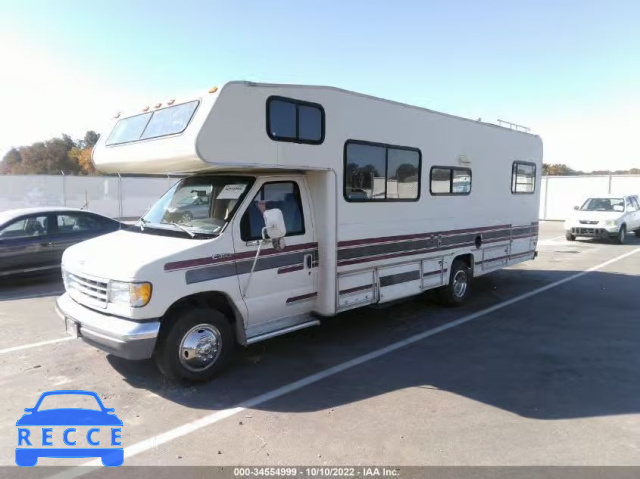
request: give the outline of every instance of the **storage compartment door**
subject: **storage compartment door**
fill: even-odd
[[[381,303],[421,293],[422,289],[421,266],[420,262],[381,268],[378,269],[378,273],[380,290],[380,301]]]

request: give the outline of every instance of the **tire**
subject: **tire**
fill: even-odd
[[[448,285],[442,287],[437,289],[437,295],[440,302],[445,305],[450,306],[459,306],[465,301],[469,293],[469,284],[472,277],[471,270],[463,261],[455,260],[452,265]]]
[[[615,241],[616,243],[621,245],[625,243],[626,237],[626,225],[623,224],[620,228],[620,229],[617,236],[616,235]]]
[[[567,241],[574,241],[576,240],[576,236],[568,232],[566,232],[565,237]]]
[[[160,371],[171,380],[182,380],[190,382],[202,382],[210,380],[224,368],[233,351],[235,344],[234,332],[229,320],[223,314],[216,310],[207,308],[195,308],[181,311],[170,326],[166,333],[162,335],[155,356],[156,363]]]
[[[640,229],[636,229],[634,232],[635,236],[638,238],[640,238]]]

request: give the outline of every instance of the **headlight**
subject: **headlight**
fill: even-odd
[[[605,222],[605,226],[608,227],[616,227],[617,225],[617,220],[606,220]]]
[[[125,304],[132,307],[143,307],[148,303],[151,297],[152,287],[151,283],[145,282],[133,283],[114,281],[109,282],[109,302],[114,303]]]

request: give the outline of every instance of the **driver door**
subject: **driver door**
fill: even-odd
[[[311,209],[304,176],[290,179],[267,179],[256,182],[242,209],[236,217],[233,227],[233,233],[237,272],[241,294],[244,291],[244,301],[248,311],[247,338],[286,328],[309,321],[309,313],[314,310],[317,294],[317,245]],[[269,241],[263,245],[248,287],[247,283],[258,247],[264,222],[262,218],[262,211],[273,208],[281,209],[287,230],[285,238],[286,248],[282,251],[275,250]]]

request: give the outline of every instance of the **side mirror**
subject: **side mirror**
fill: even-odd
[[[579,210],[580,209],[579,206],[574,206],[573,210],[574,209],[575,210]]]
[[[278,239],[283,238],[286,234],[286,228],[282,213],[280,209],[274,208],[272,209],[264,210],[263,216],[265,225],[265,231],[267,235],[270,239]]]

